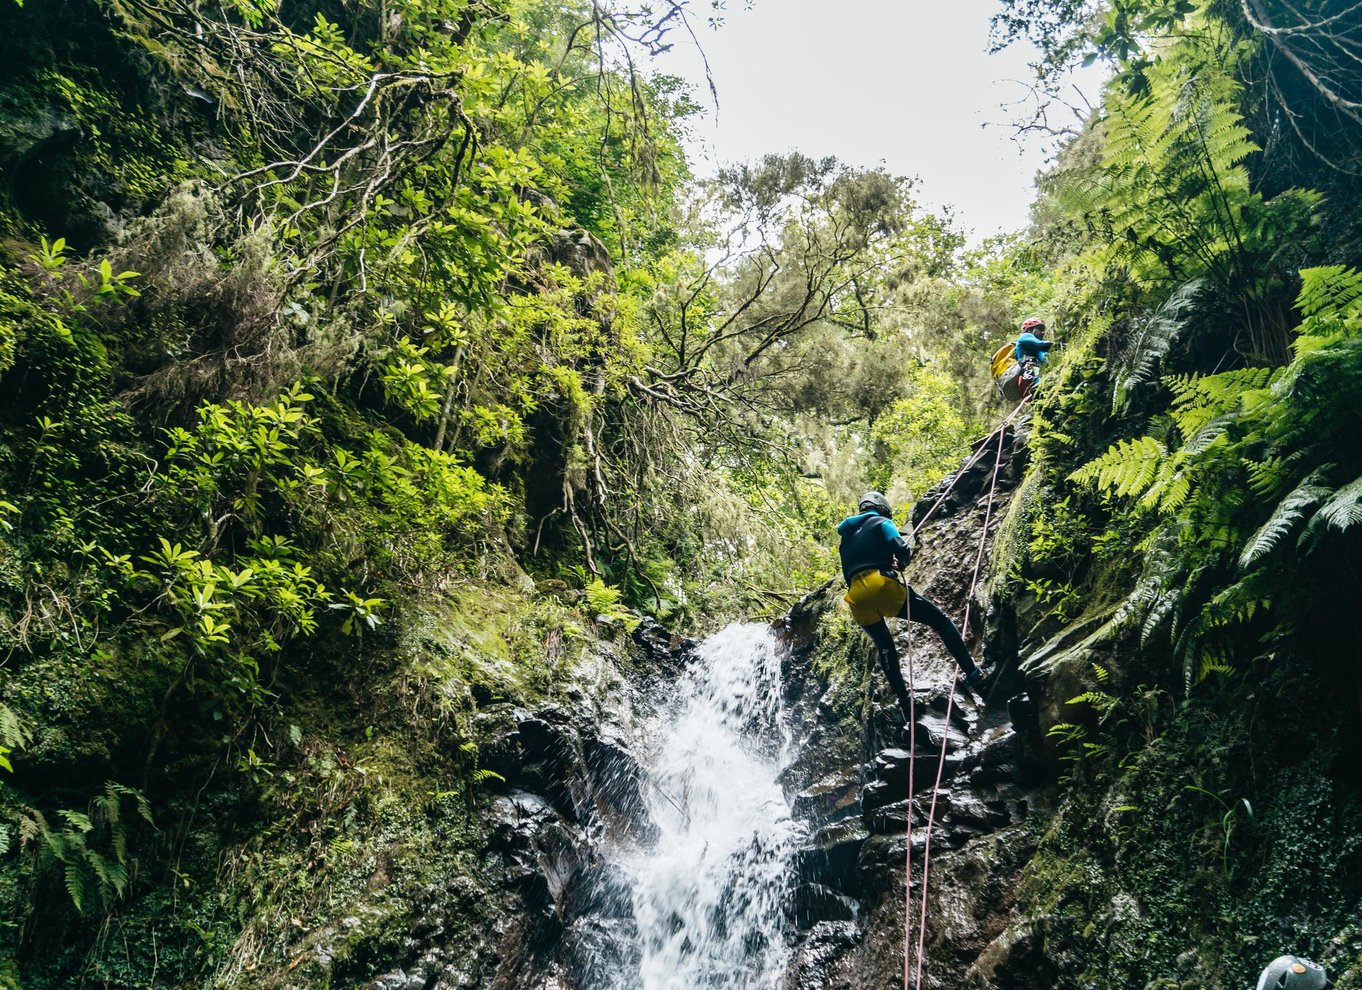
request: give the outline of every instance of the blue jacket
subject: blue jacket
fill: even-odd
[[[1025,332],[1018,337],[1014,350],[1014,356],[1019,363],[1026,357],[1036,358],[1038,362],[1043,363],[1047,360],[1047,352],[1053,345],[1053,341],[1042,339],[1029,332]]]
[[[892,520],[873,512],[865,512],[845,518],[836,528],[841,540],[839,548],[844,579],[849,583],[856,574],[869,570],[896,570],[906,565],[912,552]]]

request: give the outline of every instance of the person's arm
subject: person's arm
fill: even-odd
[[[891,545],[892,549],[892,555],[895,560],[895,569],[902,570],[908,565],[912,555],[912,549],[908,542],[900,533],[892,519],[885,518],[881,524],[882,532]]]
[[[1052,342],[1038,337],[1028,332],[1019,336],[1015,349],[1015,356],[1018,362],[1029,356],[1044,359],[1044,353],[1051,347]]]

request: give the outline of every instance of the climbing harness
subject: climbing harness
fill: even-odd
[[[913,798],[915,787],[916,736],[915,687],[911,620],[908,622],[907,657],[909,696],[909,758],[905,874],[904,990],[909,990],[910,957],[916,959],[914,989],[921,990],[924,973],[924,957],[927,922],[927,902],[932,832],[944,768],[957,677],[952,679],[945,715],[943,734],[926,825],[922,863],[918,936],[915,954],[911,953],[912,898],[911,882]],[[983,442],[975,453],[955,475],[912,532],[913,538],[944,502],[961,476],[978,462],[990,448],[993,437],[997,436],[997,449],[991,477],[984,521],[974,569],[966,599],[962,628],[966,633],[988,536],[1007,426],[1027,403],[1023,400]]]

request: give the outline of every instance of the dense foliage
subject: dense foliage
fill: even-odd
[[[680,136],[698,106],[680,81],[648,72],[648,57],[723,8],[671,3],[633,13],[590,2],[403,0],[381,4],[65,0],[0,4],[0,655],[0,986],[235,985],[241,974],[297,963],[297,914],[340,912],[381,858],[428,867],[397,872],[391,910],[411,912],[414,886],[473,873],[466,858],[478,824],[464,815],[486,774],[477,766],[481,707],[568,692],[580,662],[649,610],[680,626],[776,610],[831,572],[827,534],[849,498],[874,483],[905,499],[938,480],[985,414],[974,353],[1011,315],[984,287],[937,292],[974,267],[950,219],[924,213],[905,179],[790,153],[692,180]],[[380,919],[347,937],[356,956],[297,976],[322,981],[374,965],[364,946],[392,937]]]
[[[1356,808],[1359,696],[1354,656],[1359,529],[1358,296],[1355,143],[1362,134],[1349,110],[1362,78],[1341,51],[1358,40],[1355,19],[1338,4],[1008,3],[999,30],[1028,32],[1042,44],[1052,68],[1089,56],[1109,58],[1117,69],[1098,110],[1043,180],[1032,245],[1053,265],[1048,288],[1034,297],[1051,311],[1068,348],[1036,404],[1035,461],[1008,524],[1013,594],[1038,647],[1064,624],[1082,623],[1083,635],[1031,667],[1054,684],[1079,685],[1050,734],[1073,768],[1023,889],[1046,920],[1066,985],[1243,986],[1277,952],[1294,951],[1324,960],[1339,986],[1358,986],[1362,948],[1354,918],[1362,900]]]
[[[1080,621],[1087,638],[1033,673],[1081,686],[1053,734],[1074,767],[1019,897],[1045,919],[1071,986],[1238,985],[1278,947],[1313,952],[1358,986],[1357,674],[1350,662],[1362,513],[1358,343],[1362,327],[1358,33],[1348,3],[1003,0],[997,30],[1040,42],[1042,99],[1067,64],[1105,58],[1115,71],[1101,102],[1043,178],[1031,231],[968,251],[951,218],[920,209],[910,180],[795,154],[773,155],[694,180],[680,138],[699,105],[679,80],[648,73],[648,58],[709,10],[671,2],[630,13],[593,2],[406,0],[377,4],[84,0],[0,3],[0,649],[0,986],[231,985],[304,959],[298,912],[334,919],[384,860],[394,879],[382,910],[351,933],[349,955],[298,979],[364,978],[421,884],[472,879],[480,719],[493,704],[561,695],[593,651],[629,662],[618,635],[643,609],[692,628],[732,614],[771,614],[832,573],[828,531],[859,491],[873,485],[904,505],[941,477],[995,411],[984,363],[1022,314],[1043,314],[1065,344],[1033,403],[1032,466],[1008,519],[1003,585],[1031,629],[1031,646]]]

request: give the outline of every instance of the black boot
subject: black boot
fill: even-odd
[[[982,669],[977,667],[963,678],[965,684],[969,691],[980,701],[986,701],[997,678],[998,668],[994,668],[986,675]]]

